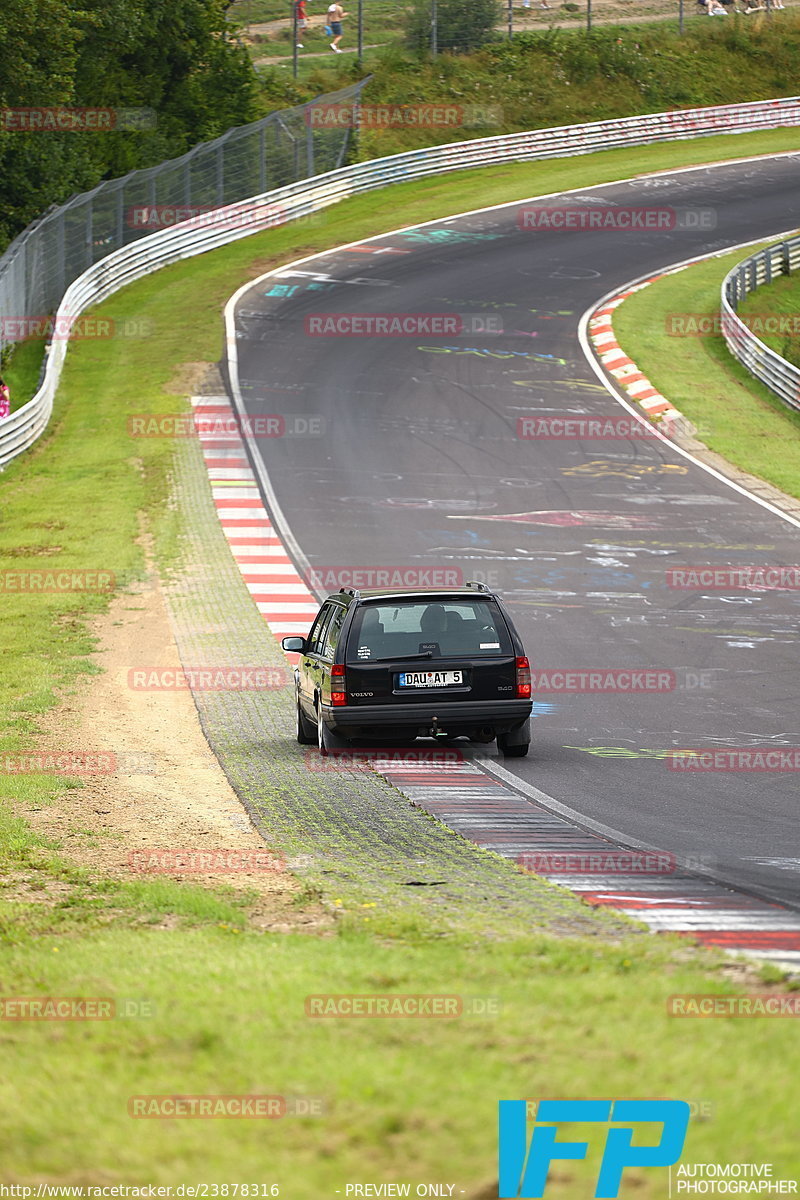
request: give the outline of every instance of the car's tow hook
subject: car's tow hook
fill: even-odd
[[[432,723],[430,732],[432,737],[437,738],[444,738],[448,736],[445,730],[441,729],[438,722],[438,717],[434,716],[432,719]]]

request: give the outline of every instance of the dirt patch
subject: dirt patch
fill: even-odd
[[[203,362],[186,362],[177,365],[173,377],[163,388],[165,392],[182,396],[192,395],[200,389],[202,381],[209,371],[210,364]]]
[[[93,625],[99,648],[90,658],[102,670],[42,721],[43,734],[35,748],[38,752],[104,755],[114,772],[83,776],[80,786],[67,789],[51,806],[25,809],[23,814],[37,832],[56,841],[64,858],[105,875],[126,880],[158,877],[142,871],[146,851],[232,852],[225,862],[241,862],[240,852],[261,853],[257,869],[195,872],[169,870],[169,877],[211,887],[227,886],[258,895],[249,910],[252,927],[277,930],[330,924],[320,907],[298,904],[301,884],[286,870],[270,864],[265,841],[255,829],[204,738],[190,690],[141,691],[129,687],[129,670],[138,667],[180,670],[180,661],[170,628],[166,603],[157,575],[151,574],[145,582],[113,600],[108,613]],[[37,898],[47,903],[49,885]]]

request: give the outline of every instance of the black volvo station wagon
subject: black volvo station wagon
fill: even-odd
[[[409,743],[419,736],[446,740],[463,736],[483,744],[496,739],[501,753],[512,758],[527,755],[530,738],[531,686],[529,662],[512,621],[498,597],[483,584],[467,583],[464,587],[412,592],[360,591],[345,587],[325,600],[307,637],[283,637],[282,648],[302,656],[295,671],[297,711],[297,741],[308,746],[316,741],[322,754],[348,746],[352,741],[379,739],[385,744]]]

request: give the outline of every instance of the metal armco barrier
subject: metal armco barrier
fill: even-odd
[[[800,124],[800,96],[742,104],[676,111],[539,130],[425,148],[336,169],[215,210],[215,221],[206,223],[188,221],[144,237],[104,257],[76,278],[64,295],[55,320],[66,323],[135,280],[159,268],[297,218],[307,216],[351,196],[391,184],[474,167],[586,154],[601,150],[728,133],[766,130]],[[0,467],[28,448],[47,426],[68,343],[65,339],[51,341],[42,386],[34,398],[0,425]],[[236,221],[243,202],[248,208],[248,222]]]
[[[787,361],[752,332],[737,314],[738,307],[748,294],[783,274],[788,275],[800,267],[800,236],[776,244],[740,262],[724,278],[721,291],[721,329],[729,350],[753,376],[762,382],[791,408],[800,412],[800,369]]]

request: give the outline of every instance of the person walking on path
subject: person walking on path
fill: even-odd
[[[304,48],[304,42],[300,39],[305,36],[308,26],[306,8],[306,0],[295,0],[296,23],[297,37],[296,44],[298,48]]]
[[[333,38],[330,44],[331,49],[336,53],[341,53],[339,47],[339,43],[343,34],[341,21],[349,15],[336,0],[329,5],[327,12],[328,25],[330,26]]]

